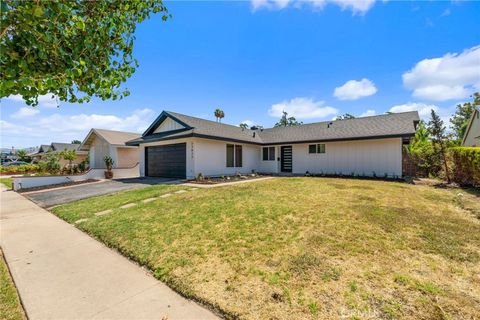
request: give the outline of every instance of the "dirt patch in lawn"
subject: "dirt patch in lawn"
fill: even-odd
[[[475,194],[467,192],[458,197],[459,190],[443,189],[402,183],[348,179],[298,178],[277,178],[246,185],[239,184],[221,188],[195,190],[119,211],[114,214],[91,218],[78,227],[151,270],[156,277],[183,294],[219,308],[230,316],[245,319],[475,319],[478,315],[480,299],[480,222],[472,212],[480,207]],[[83,207],[75,204],[57,207],[52,211],[70,223],[86,216],[85,212],[96,209],[90,199]]]

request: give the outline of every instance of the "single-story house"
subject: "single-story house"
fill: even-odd
[[[132,146],[126,145],[126,142],[133,139],[139,138],[140,134],[136,133],[99,129],[91,129],[86,137],[79,147],[79,151],[88,152],[89,154],[89,164],[91,169],[102,169],[106,168],[104,160],[104,156],[110,156],[114,161],[113,168],[127,168],[135,166],[139,163],[139,151],[137,146]]]
[[[473,147],[480,147],[480,107],[476,107],[470,119],[469,120],[465,134],[462,141],[462,146]]]
[[[28,155],[32,158],[33,163],[34,162],[37,162],[41,160],[44,155],[48,152],[51,146],[49,145],[40,145],[39,149],[35,152]]]
[[[88,153],[80,150],[78,150],[79,144],[65,143],[52,142],[50,146],[50,147],[46,153],[60,153],[63,151],[70,151],[75,150],[77,155],[77,158],[71,163],[75,164],[79,164],[85,160],[87,159],[87,157]],[[69,161],[62,158],[60,158],[60,165],[63,167],[69,164]]]
[[[264,129],[258,128],[245,129],[235,126],[202,119],[177,113],[164,111],[139,138],[126,142],[131,146],[140,146],[140,176],[154,176],[178,178],[193,178],[199,175],[209,176],[232,175],[238,173],[246,174],[253,172],[276,174],[340,174],[351,175],[401,177],[404,159],[403,146],[414,136],[419,119],[418,112],[409,112],[323,122],[293,126]]]

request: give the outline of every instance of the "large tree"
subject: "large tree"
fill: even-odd
[[[139,63],[133,56],[134,33],[137,24],[150,17],[152,13],[160,13],[163,20],[167,20],[170,16],[162,1],[152,0],[134,0],[130,1],[96,0],[43,1],[1,0],[0,53],[0,98],[12,95],[21,95],[28,105],[37,105],[39,95],[51,94],[61,101],[76,102],[89,101],[91,97],[98,97],[102,99],[118,99],[128,95],[129,91],[121,86],[134,72]]]
[[[474,112],[476,106],[480,106],[480,92],[473,93],[473,102],[468,102],[461,104],[457,105],[455,114],[450,119],[451,124],[455,135],[457,140],[462,140],[464,136],[469,120]]]
[[[431,111],[431,119],[428,124],[428,130],[432,138],[436,152],[441,156],[442,161],[444,165],[445,173],[446,178],[448,183],[450,183],[450,178],[447,157],[447,150],[448,136],[446,132],[446,128],[443,122],[433,109]]]
[[[276,127],[284,127],[291,126],[302,125],[303,123],[296,120],[296,118],[292,116],[293,117],[288,117],[288,114],[285,110],[284,112],[283,110],[281,119],[273,126]]]
[[[343,115],[337,116],[335,120],[342,120],[349,119],[353,119],[356,117],[348,113],[346,113]]]

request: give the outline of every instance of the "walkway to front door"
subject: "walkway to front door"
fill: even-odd
[[[292,171],[292,146],[281,146],[281,172],[286,172],[291,173]]]

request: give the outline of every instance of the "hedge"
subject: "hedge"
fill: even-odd
[[[452,180],[462,185],[470,185],[480,187],[480,147],[456,147],[449,149],[450,155],[453,162],[452,175]]]
[[[27,165],[13,166],[0,166],[0,172],[2,173],[6,172],[11,173],[25,173],[30,172],[28,173],[36,172],[40,170],[40,167],[36,164],[25,164]]]

